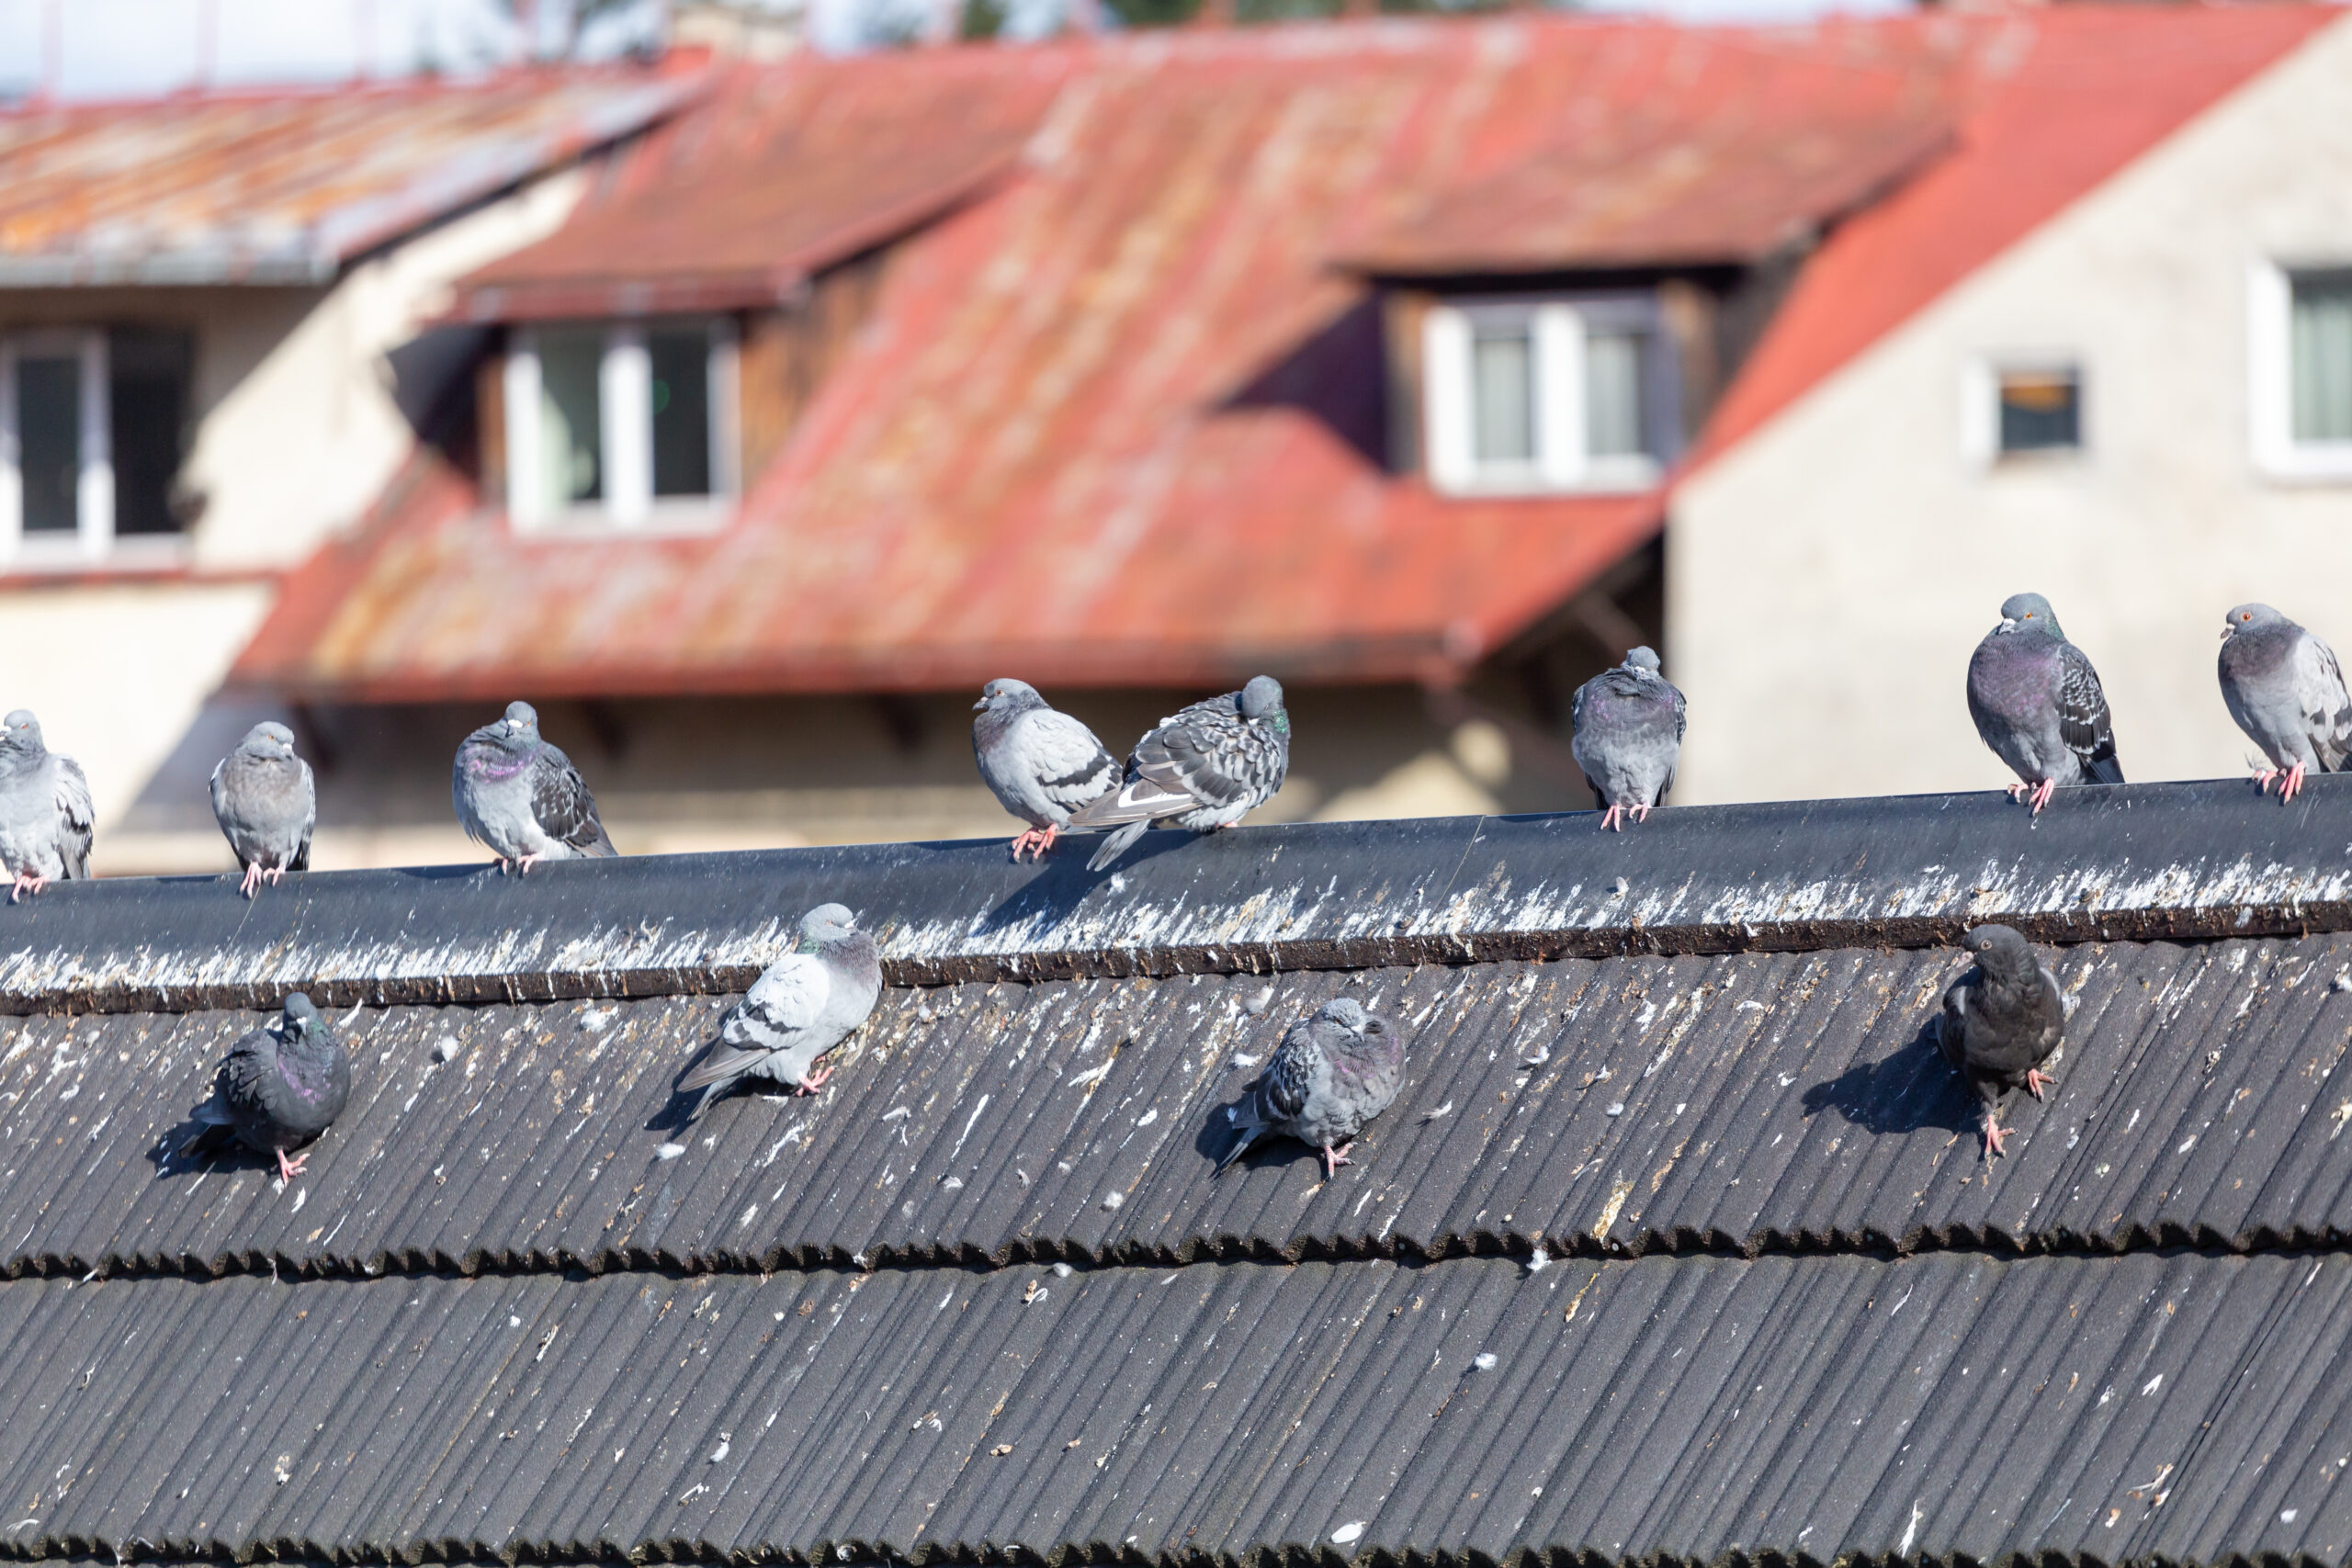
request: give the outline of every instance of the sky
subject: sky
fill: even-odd
[[[461,73],[515,58],[524,41],[507,6],[497,0],[0,0],[0,94],[14,97],[31,91],[54,69],[61,96],[77,98],[136,96],[189,86],[200,79],[226,86],[402,75],[424,66]],[[1649,11],[1689,20],[1781,20],[1840,11],[1890,9],[1901,0],[1587,0],[1589,8]],[[854,47],[867,16],[922,0],[755,0],[775,9],[810,6],[812,35],[826,48]],[[616,53],[650,29],[658,0],[638,0],[638,5],[600,19],[582,39],[589,54]],[[1063,0],[1015,0],[1012,9],[1016,32],[1050,28]],[[569,0],[540,0],[542,32],[554,37]]]

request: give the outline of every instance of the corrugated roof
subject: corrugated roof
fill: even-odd
[[[368,1561],[435,1559],[1215,1562],[1288,1551],[1319,1561],[1504,1561],[1520,1550],[1608,1563],[1844,1557],[1977,1562],[2042,1551],[2094,1562],[2339,1561],[2352,1540],[2340,1379],[2352,1373],[2352,1260],[2140,1255],[2120,1258],[1659,1258],[1562,1265],[1535,1277],[1505,1259],[1049,1270],[446,1279],[19,1281],[0,1285],[2,1480],[22,1509],[10,1539],[17,1551]]]
[[[0,1056],[0,1484],[22,1501],[6,1540],[19,1555],[350,1561],[1154,1562],[1825,1561],[2338,1562],[2352,1546],[2340,1378],[2352,1371],[2352,1104],[2332,1077],[2352,1034],[2352,903],[2333,824],[2352,783],[2321,779],[2292,811],[2233,784],[2066,792],[2039,820],[1991,795],[1668,811],[1623,837],[1575,817],[1166,834],[1114,880],[1008,863],[1001,841],[555,864],[522,880],[450,871],[301,874],[248,906],[224,878],[64,885],[6,913],[11,942]],[[668,1089],[746,964],[775,951],[815,888],[883,931],[892,987],[822,1098],[730,1097],[681,1136]],[[284,1192],[252,1160],[174,1157],[214,1057],[254,1015],[198,1010],[207,996],[300,980],[325,994],[383,993],[357,1019],[354,1104]],[[2075,1002],[2051,1103],[2015,1106],[2016,1155],[1980,1161],[1963,1094],[1919,1033],[1963,959],[1937,937],[1988,916],[2088,939],[2102,922],[2195,941],[2071,940],[2050,954]],[[1212,1177],[1216,1118],[1283,1026],[1336,991],[1374,999],[1410,1032],[1408,1087],[1331,1183],[1295,1147]],[[431,1004],[435,965],[452,995],[628,989],[636,998]]]
[[[516,74],[469,85],[405,84],[315,92],[185,96],[139,102],[25,108],[0,115],[0,287],[321,283],[354,256],[575,156],[628,135],[677,110],[700,90],[693,76],[594,73],[568,75]]]

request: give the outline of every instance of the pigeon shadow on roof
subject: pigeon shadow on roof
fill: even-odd
[[[1938,1040],[1939,1011],[1929,1016],[1909,1040],[1894,1054],[1875,1061],[1858,1062],[1838,1077],[1808,1087],[1802,1100],[1807,1117],[1826,1109],[1836,1110],[1845,1120],[1872,1134],[1907,1134],[1936,1127],[1964,1134],[1976,1127],[1975,1111],[1965,1085],[1942,1056]]]
[[[1098,837],[1080,835],[1065,840],[1047,858],[1044,869],[984,914],[976,931],[992,935],[1017,928],[1024,930],[1030,942],[1041,942],[1070,919],[1092,892],[1152,857],[1180,850],[1199,835],[1182,829],[1155,829],[1146,833],[1111,865],[1099,873],[1087,870],[1086,858],[1101,841]]]

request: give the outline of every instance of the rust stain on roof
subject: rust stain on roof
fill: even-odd
[[[332,277],[342,264],[411,230],[673,113],[700,90],[694,75],[598,72],[562,76],[525,73],[463,85],[413,84],[312,92],[187,96],[140,102],[29,109],[0,116],[0,288],[124,284],[317,283]]]

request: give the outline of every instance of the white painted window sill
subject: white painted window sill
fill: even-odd
[[[636,520],[619,520],[598,506],[571,508],[551,516],[527,520],[509,518],[512,531],[522,536],[582,539],[690,537],[719,533],[735,514],[736,503],[732,498],[673,498],[656,502],[647,514]]]

